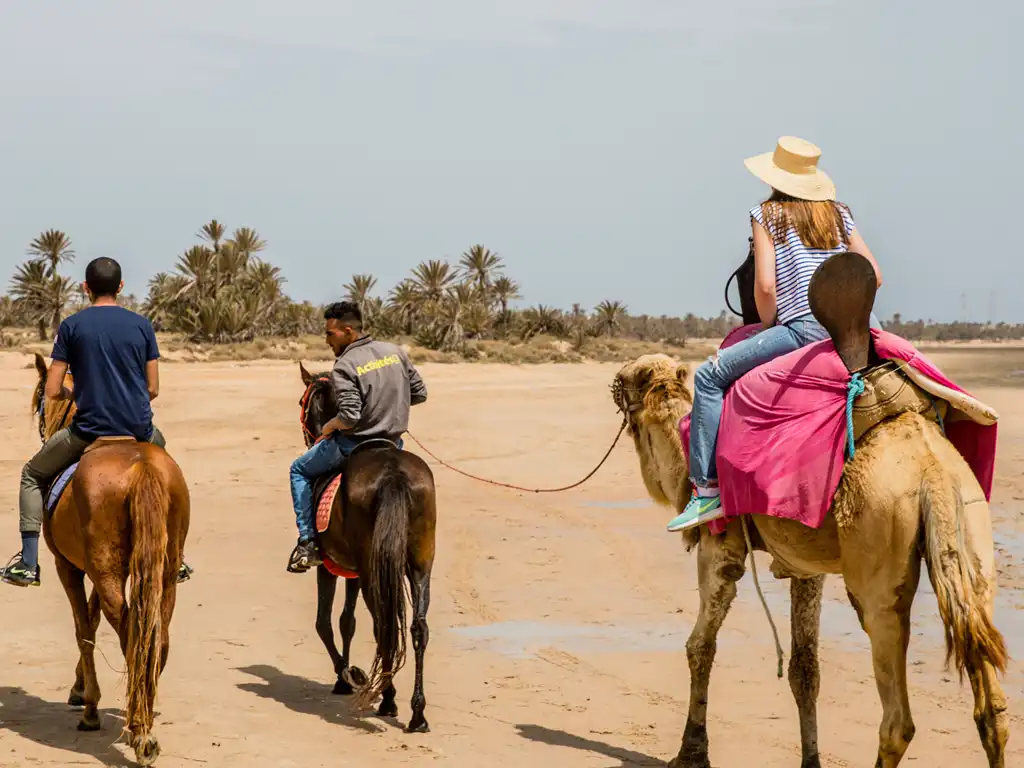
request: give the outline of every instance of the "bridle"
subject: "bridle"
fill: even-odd
[[[317,442],[318,438],[309,427],[308,425],[312,396],[322,383],[329,383],[329,378],[326,376],[318,376],[313,378],[307,386],[305,391],[299,402],[300,408],[300,425],[307,448],[311,447]]]

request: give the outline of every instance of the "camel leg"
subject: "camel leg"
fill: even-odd
[[[424,714],[426,701],[423,689],[423,678],[425,653],[429,638],[429,630],[426,618],[430,599],[430,571],[414,572],[410,580],[414,615],[411,632],[415,655],[415,682],[412,700],[412,715],[407,730],[411,732],[429,733],[429,726]]]
[[[714,536],[702,527],[698,553],[698,576],[700,599],[700,613],[686,645],[690,672],[690,698],[688,716],[681,747],[677,756],[670,764],[670,768],[710,768],[706,723],[708,691],[711,671],[717,646],[716,638],[737,592],[736,584],[745,572],[746,546],[742,532],[741,521],[732,521],[724,535]]]
[[[342,639],[341,668],[333,693],[339,695],[349,695],[355,692],[355,688],[366,684],[367,680],[365,673],[361,670],[350,666],[351,645],[356,629],[356,623],[355,612],[359,596],[360,586],[358,579],[345,579],[345,600],[343,610],[339,620],[339,628]]]
[[[78,729],[84,731],[100,730],[98,704],[101,696],[95,667],[94,656],[96,630],[98,622],[94,625],[90,611],[90,601],[86,595],[84,581],[85,573],[76,568],[65,558],[55,551],[55,566],[72,608],[78,645],[80,652],[79,668],[81,672],[83,685],[81,698],[85,708]]]
[[[875,679],[882,705],[883,715],[879,733],[879,746],[876,768],[897,768],[916,732],[910,708],[906,666],[907,650],[909,645],[911,606],[919,583],[921,560],[913,555],[913,546],[908,546],[905,557],[902,549],[895,545],[886,550],[888,562],[875,564],[868,557],[851,573],[844,567],[844,576],[850,597],[871,643]]]
[[[791,619],[792,653],[789,665],[789,681],[798,709],[801,733],[802,755],[801,768],[821,768],[818,746],[817,719],[816,703],[819,691],[820,675],[818,652],[821,607],[825,575],[802,579],[792,578],[791,583]]]
[[[81,707],[85,705],[84,693],[85,689],[85,677],[84,666],[80,657],[76,670],[76,679],[69,695],[68,704],[75,707]],[[90,637],[95,637],[102,616],[99,604],[98,592],[94,588],[88,602],[89,625],[91,633]]]
[[[967,674],[971,681],[971,688],[974,692],[974,721],[978,727],[978,733],[988,759],[989,768],[1006,768],[1006,743],[1010,736],[1010,717],[1006,712],[1006,697],[997,677],[996,669],[985,660],[979,664],[967,662]]]

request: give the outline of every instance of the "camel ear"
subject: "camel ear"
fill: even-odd
[[[41,380],[46,380],[48,373],[48,369],[45,361],[43,357],[40,353],[36,352],[34,355],[34,363]]]
[[[302,362],[300,360],[300,374],[304,385],[308,387],[313,380],[313,376],[305,368]]]
[[[681,363],[676,368],[675,373],[677,380],[685,382],[690,374],[689,366]]]

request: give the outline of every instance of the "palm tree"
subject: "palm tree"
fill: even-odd
[[[524,341],[536,335],[545,334],[559,336],[564,333],[564,324],[561,312],[554,308],[541,304],[524,311],[521,316],[522,328],[522,336]]]
[[[55,229],[51,229],[43,232],[31,242],[27,250],[30,260],[40,262],[43,266],[43,280],[51,285],[36,284],[34,288],[38,299],[45,295],[46,308],[37,307],[38,312],[43,312],[47,316],[38,319],[41,338],[45,338],[45,328],[47,321],[54,336],[57,332],[66,306],[71,297],[70,282],[65,278],[61,278],[58,271],[60,264],[74,260],[75,255],[70,238],[65,233]]]
[[[406,335],[411,335],[413,331],[413,325],[419,314],[422,307],[421,299],[415,284],[409,278],[399,283],[390,293],[388,299],[388,307],[395,313],[396,319]]]
[[[253,228],[246,227],[236,229],[230,242],[239,253],[244,253],[246,257],[266,249],[266,242],[260,238],[258,234]]]
[[[439,260],[431,260],[420,264],[412,271],[412,282],[422,301],[428,303],[438,303],[443,300],[449,288],[456,284],[460,274],[447,263]]]
[[[42,258],[36,258],[18,266],[11,282],[11,294],[25,313],[37,325],[40,341],[46,340],[48,324],[53,335],[57,333],[65,306],[69,303],[73,296],[74,289],[71,279],[58,275],[50,277],[48,264]]]
[[[598,327],[610,337],[615,335],[627,314],[627,308],[622,302],[615,300],[603,300],[595,309]]]
[[[212,219],[211,221],[204,225],[197,234],[202,239],[207,241],[212,245],[214,253],[219,253],[226,230],[223,224],[216,219]]]
[[[75,256],[70,239],[65,233],[54,229],[50,229],[42,233],[31,242],[26,254],[33,259],[43,260],[47,267],[47,276],[51,278],[56,277],[58,268],[61,263],[73,261]]]
[[[377,279],[372,274],[357,274],[352,277],[351,281],[343,286],[345,293],[347,299],[358,304],[361,309],[369,297],[371,292],[377,283]]]
[[[499,305],[502,316],[508,313],[508,306],[510,302],[522,298],[519,285],[509,277],[503,275],[496,278],[491,287],[492,295]]]
[[[477,244],[472,246],[461,255],[460,265],[466,280],[475,285],[487,297],[494,279],[504,268],[503,260],[497,253],[491,251],[483,245]]]

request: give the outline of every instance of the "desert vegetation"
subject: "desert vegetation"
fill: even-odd
[[[468,247],[457,260],[429,259],[416,264],[404,280],[387,289],[371,273],[338,279],[337,297],[359,302],[371,331],[378,337],[400,339],[436,359],[551,359],[553,354],[527,353],[540,347],[555,350],[554,359],[618,358],[617,349],[649,344],[682,350],[691,340],[721,338],[738,322],[724,311],[714,317],[632,314],[623,302],[610,298],[589,309],[577,303],[568,308],[526,304],[520,286],[507,271],[504,257],[480,243]],[[254,228],[243,226],[232,230],[216,219],[202,226],[171,267],[150,277],[146,297],[121,296],[122,304],[149,317],[157,330],[184,348],[206,347],[205,355],[219,357],[248,344],[258,351],[294,349],[302,339],[320,334],[323,307],[287,296],[283,271],[263,257],[268,245]],[[76,256],[70,235],[54,228],[41,233],[27,245],[27,259],[14,270],[6,295],[0,296],[0,345],[22,344],[28,328],[41,342],[51,339],[62,318],[86,305],[87,299],[76,281],[66,274]],[[885,327],[914,341],[1008,340],[1024,338],[1024,325],[906,321],[898,313]]]

